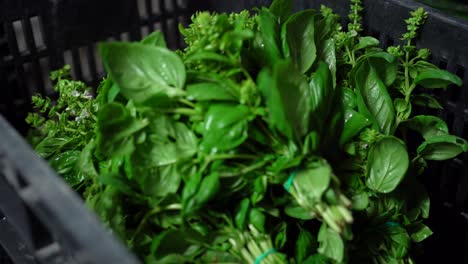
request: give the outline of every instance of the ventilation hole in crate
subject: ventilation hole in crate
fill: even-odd
[[[176,48],[178,44],[178,34],[168,34],[167,38],[166,38],[168,46],[168,47],[172,48]],[[178,32],[177,29],[177,23],[175,19],[168,19],[167,22],[168,30],[166,31],[171,32]]]
[[[34,78],[31,77],[35,75],[33,68],[32,63],[25,63],[24,65],[23,63],[24,76],[28,76],[29,77],[22,79],[25,81],[26,89],[27,93],[24,95],[30,95],[32,92],[37,90],[36,84]]]
[[[377,30],[373,29],[370,29],[369,34],[371,36],[377,39],[380,39],[380,34]]]
[[[443,69],[447,69],[448,65],[448,63],[446,59],[443,58],[439,60],[438,64],[439,68]]]
[[[130,41],[130,33],[128,32],[124,32],[120,34],[120,39],[123,41]]]
[[[0,40],[0,58],[4,60],[8,60],[8,55],[9,57],[8,50],[8,43],[6,42],[1,42]]]
[[[178,4],[174,2],[177,2],[173,0],[164,0],[165,4],[165,11],[174,11],[175,9],[175,4]]]
[[[89,62],[87,54],[87,47],[81,47],[79,48],[78,49],[79,63],[80,63],[82,74],[84,81],[88,82],[92,80],[91,73],[89,66]]]
[[[148,16],[147,7],[145,1],[146,0],[137,0],[137,4],[139,16],[141,18],[147,18]]]
[[[32,210],[28,207],[26,207],[26,211],[27,211],[29,217],[28,218],[30,226],[31,224],[30,232],[31,230],[32,241],[35,249],[39,249],[47,246],[53,243],[54,241],[52,236],[44,224]],[[47,207],[43,206],[39,206],[41,211],[45,209]],[[52,216],[52,213],[47,215]],[[42,202],[38,202],[39,205]]]
[[[167,41],[167,32],[166,32],[162,30],[162,26],[160,22],[157,22],[153,24],[153,27],[150,33],[151,33],[158,30],[163,31],[164,34]]]
[[[162,9],[161,7],[163,6],[163,2],[162,1],[164,0],[151,0],[151,13],[154,14],[160,14]]]
[[[71,66],[71,74],[72,76],[76,76],[76,74],[75,70],[73,66],[73,58],[72,51],[70,50],[66,50],[64,53],[64,63]]]
[[[454,113],[449,111],[445,111],[445,114],[443,114],[443,118],[445,121],[450,131],[454,130],[453,129],[455,117],[454,118]]]
[[[44,33],[40,17],[36,16],[34,16],[30,18],[30,21],[33,33],[34,42],[37,49],[41,49],[46,48],[46,46],[44,40]]]
[[[143,38],[149,35],[149,31],[150,31],[148,26],[143,26],[142,28],[141,26],[141,30],[140,28],[142,37]]]
[[[463,81],[465,77],[465,67],[464,67],[461,65],[460,64],[456,64],[455,73],[458,77],[459,76]]]
[[[96,70],[98,74],[98,76],[104,76],[105,73],[103,65],[101,58],[99,54],[98,47],[97,43],[96,42],[93,46],[94,53],[94,57],[96,66]]]
[[[24,30],[22,23],[19,19],[18,21],[15,21],[12,23],[16,40],[17,48],[18,48],[18,52],[22,53],[28,51],[25,37]]]
[[[187,0],[177,0],[177,6],[180,8],[186,8],[187,6]]]
[[[48,57],[44,57],[39,60],[39,62],[41,70],[42,78],[44,81],[44,86],[45,90],[48,95],[53,93],[54,92],[52,84],[52,82],[50,79],[50,66],[49,59]]]
[[[394,39],[390,37],[391,38],[388,38],[387,42],[387,46],[385,47],[393,46],[395,43]]]
[[[445,190],[447,196],[444,202],[448,202],[452,204],[454,204],[456,200],[458,188],[463,175],[463,169],[462,167],[457,165],[451,162],[444,168],[443,173],[441,176],[446,182],[445,186],[447,189]]]
[[[17,183],[19,188],[22,189],[23,189],[29,186],[29,184],[25,179],[21,173],[17,172],[16,175]]]

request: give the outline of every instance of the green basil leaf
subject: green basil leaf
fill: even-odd
[[[188,99],[201,101],[206,100],[232,101],[236,101],[237,99],[230,91],[225,89],[227,87],[217,83],[207,82],[199,83],[187,85],[187,95]]]
[[[354,48],[355,51],[363,49],[370,47],[378,46],[380,42],[375,38],[368,36],[364,36],[366,37],[359,37],[359,41],[357,45]]]
[[[336,73],[337,69],[336,62],[335,45],[335,41],[332,39],[328,39],[324,41],[322,49],[318,49],[317,60],[320,64],[322,60],[323,61],[328,64],[328,67],[330,71],[332,77],[333,87],[337,86],[336,85]]]
[[[352,196],[352,205],[354,210],[358,210],[358,211],[362,210],[366,210],[368,208],[370,200],[369,201],[369,196],[367,193],[363,192]]]
[[[366,174],[367,178],[366,185],[371,189],[377,192],[384,193],[388,193],[392,191],[397,187],[404,177],[409,167],[409,157],[405,146],[398,138],[388,136],[383,138],[372,145],[369,151],[366,169]]]
[[[345,122],[344,127],[339,139],[340,145],[344,145],[346,143],[355,136],[364,128],[370,125],[371,123],[369,119],[368,119],[363,115],[353,110],[351,110],[347,109],[346,111],[345,109]]]
[[[343,97],[345,108],[350,109],[355,109],[356,105],[356,95],[352,89],[348,88],[344,88],[343,91]]]
[[[293,5],[293,0],[274,0],[270,6],[269,9],[273,15],[274,14],[279,20],[282,24],[288,17],[291,14]]]
[[[265,68],[258,76],[258,88],[266,99],[266,104],[269,116],[269,122],[271,126],[275,128],[289,139],[295,139],[299,141],[308,131],[309,127],[310,107],[311,109],[310,101],[311,99],[309,87],[304,76],[295,69],[294,65],[288,62],[282,61],[275,64],[272,72]]]
[[[259,20],[260,34],[257,40],[259,48],[258,53],[263,55],[261,61],[265,61],[266,65],[273,65],[282,57],[280,47],[280,26],[277,21],[274,15],[266,8],[262,8],[258,15]]]
[[[256,208],[252,208],[249,213],[249,223],[253,225],[256,229],[263,233],[265,232],[265,224],[266,218],[264,214],[258,209]]]
[[[133,140],[132,136],[139,131],[146,127],[149,123],[147,119],[139,120],[132,116],[129,110],[123,105],[119,103],[109,103],[101,108],[98,114],[97,127],[98,131],[97,138],[97,151],[102,155],[110,156],[119,154],[123,155],[127,152],[131,152],[133,148],[132,144]]]
[[[163,166],[178,163],[190,159],[197,151],[197,145],[198,141],[193,131],[192,131],[183,123],[179,122],[175,122],[168,118],[162,116],[153,120],[152,125],[153,133],[149,135],[149,140],[139,147],[142,154],[141,160],[145,160],[153,166]]]
[[[95,166],[93,162],[93,151],[94,151],[96,147],[96,143],[95,139],[91,139],[81,152],[80,156],[76,164],[75,170],[84,175],[85,179],[94,179],[98,177],[98,174],[96,170]]]
[[[358,96],[358,100],[362,100],[364,104],[358,111],[366,115],[366,111],[371,114],[378,126],[381,132],[385,134],[390,134],[394,125],[395,117],[395,112],[392,100],[384,84],[379,77],[375,69],[370,64],[363,63],[355,73],[355,78],[356,86],[359,91]]]
[[[419,74],[414,81],[415,84],[420,85],[426,88],[446,88],[448,85],[453,84],[460,86],[462,85],[462,80],[457,76],[447,71],[439,69],[427,68],[419,73]]]
[[[289,205],[285,207],[285,214],[293,218],[295,218],[303,220],[309,220],[314,219],[314,215],[309,211],[297,205],[289,204],[291,205]]]
[[[294,14],[288,18],[288,19],[283,25],[281,31],[281,36],[283,53],[286,58],[291,58],[292,62],[294,63],[301,73],[307,72],[314,62],[317,55],[314,33],[314,25],[315,11],[311,10],[306,10]]]
[[[393,55],[385,52],[378,51],[374,52],[369,52],[364,55],[359,59],[357,64],[365,64],[366,61],[368,61],[370,65],[374,68],[379,78],[386,86],[390,86],[395,80],[397,75],[398,69],[398,62]]]
[[[386,236],[385,238],[387,246],[391,251],[393,256],[398,259],[402,258],[406,256],[409,250],[410,242],[410,238],[407,232],[403,227],[399,226],[387,226],[384,231]]]
[[[411,114],[412,110],[412,106],[411,103],[406,102],[406,100],[400,98],[396,98],[394,101],[394,106],[397,114],[397,118],[399,121],[403,121],[407,119],[408,119]]]
[[[418,147],[417,151],[420,156],[427,160],[444,160],[451,159],[459,155],[460,153],[468,151],[468,142],[462,138],[456,136],[450,135],[441,135],[437,136],[433,136],[429,138]]]
[[[314,208],[316,204],[320,201],[323,195],[328,188],[332,177],[332,169],[328,163],[324,160],[320,160],[309,164],[308,163],[308,167],[297,172],[293,179],[292,184],[287,191],[295,198],[297,203],[302,207],[306,209],[310,209]],[[289,187],[285,185],[286,189]]]
[[[422,94],[418,95],[412,95],[411,97],[411,101],[412,103],[417,105],[431,108],[436,109],[443,109],[442,105],[433,97],[427,94]]]
[[[448,135],[449,133],[448,127],[444,121],[438,117],[432,116],[419,115],[412,118],[401,124],[421,134],[426,140],[432,137],[437,136],[444,135]]]
[[[306,229],[300,228],[299,235],[296,242],[296,246],[295,248],[296,254],[296,259],[297,263],[303,263],[307,256],[308,256],[315,252],[317,248],[317,242],[314,236],[308,231]]]
[[[411,238],[414,242],[418,243],[421,242],[433,234],[432,230],[428,227],[425,225],[421,223],[419,223],[412,227]]]
[[[318,236],[319,245],[318,252],[339,263],[343,261],[344,255],[344,244],[342,239],[340,235],[332,229],[327,227],[325,224],[322,224]]]
[[[112,42],[110,43],[102,43],[99,47],[100,53],[107,71],[117,83],[120,88],[120,92],[128,99],[133,100],[139,104],[151,99],[153,103],[184,95],[183,87],[185,83],[186,74],[184,66],[180,58],[173,52],[165,48],[136,43],[128,43]]]
[[[217,62],[217,63],[230,65],[234,62],[230,59],[225,55],[224,55],[209,51],[198,51],[196,52],[191,54],[184,59],[185,63],[189,63],[197,61],[210,61]]]
[[[328,258],[326,256],[319,254],[315,254],[310,256],[301,264],[328,264],[329,262]]]
[[[63,176],[66,182],[72,186],[75,186],[80,183],[84,180],[84,176],[80,173],[75,171],[74,170],[79,159],[81,152],[74,150],[69,150],[60,153],[52,157],[49,161],[50,166],[53,167],[58,174]]]
[[[219,103],[211,106],[205,116],[202,141],[200,145],[201,150],[209,152],[216,152],[229,150],[238,146],[244,142],[248,135],[247,130],[247,118],[249,113],[249,109],[246,106],[233,104]]]
[[[280,226],[276,236],[275,235],[274,243],[274,247],[277,249],[282,249],[286,243],[287,241],[287,230],[288,224],[287,226],[286,222],[282,222],[279,226]]]
[[[250,202],[248,198],[244,198],[240,203],[239,208],[235,216],[235,223],[237,227],[241,230],[243,230],[244,229],[246,225],[247,215],[249,211],[250,207]]]
[[[219,173],[215,172],[203,178],[201,182],[200,187],[197,193],[194,197],[196,204],[200,207],[205,204],[209,201],[212,200],[221,187],[220,182]]]
[[[164,37],[164,33],[159,30],[158,30],[154,32],[145,37],[141,42],[143,44],[147,45],[160,47],[167,48],[167,45]]]

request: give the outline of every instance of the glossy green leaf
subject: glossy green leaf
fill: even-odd
[[[256,208],[252,208],[249,213],[249,224],[251,224],[258,230],[263,233],[265,232],[265,224],[266,218],[264,214],[258,209]]]
[[[322,196],[329,187],[332,176],[332,169],[329,164],[322,160],[323,161],[317,161],[309,164],[307,168],[301,170],[295,174],[292,183],[290,187],[285,185],[285,188],[289,188],[286,190],[291,193],[296,200],[298,204],[302,207],[307,209],[314,208],[316,204],[320,201]]]
[[[142,43],[146,45],[160,47],[166,48],[167,46],[164,36],[163,32],[162,32],[158,30],[154,32],[145,37],[141,42]]]
[[[221,85],[217,83],[205,82],[203,83],[199,83],[187,85],[187,93],[188,99],[193,100],[208,100],[229,101],[236,101],[237,99],[230,91],[226,89],[226,86]]]
[[[367,193],[363,192],[352,196],[352,201],[353,209],[356,210],[365,210],[368,208],[370,200],[369,201],[369,196]]]
[[[148,156],[142,156],[141,159],[147,161],[149,166],[163,166],[178,163],[190,159],[197,152],[198,140],[193,132],[182,122],[176,122],[165,116],[160,116],[152,120],[151,127],[151,134],[148,135],[148,139],[146,143],[142,144],[139,148],[141,155],[150,155]]]
[[[432,136],[429,138],[418,147],[417,151],[420,156],[427,160],[445,160],[453,158],[464,152],[468,151],[468,142],[462,138],[456,136],[450,135],[439,135],[437,136]]]
[[[362,56],[369,61],[370,65],[374,68],[380,80],[388,87],[394,82],[397,76],[398,68],[398,62],[393,55],[385,52],[370,52]]]
[[[318,52],[316,61],[322,61],[328,64],[328,67],[330,71],[332,77],[333,87],[337,86],[336,85],[336,75],[337,69],[336,62],[335,45],[335,41],[332,39],[328,39],[324,41],[322,49],[318,49],[317,54]]]
[[[262,93],[265,98],[269,117],[269,124],[274,127],[289,139],[299,139],[308,132],[309,124],[310,111],[311,107],[310,102],[311,99],[309,86],[306,81],[305,77],[297,71],[293,65],[288,62],[282,61],[276,63],[272,72],[266,69],[261,72],[258,78],[258,88]]]
[[[65,151],[58,154],[54,156],[49,160],[49,164],[55,169],[58,174],[63,175],[65,180],[69,185],[74,186],[80,183],[84,180],[84,175],[74,170],[79,159],[81,152],[74,150],[68,150],[70,151]]]
[[[285,214],[293,218],[295,218],[303,220],[309,220],[314,219],[314,215],[309,211],[297,205],[294,205],[292,204],[285,207]]]
[[[317,55],[314,33],[314,25],[315,11],[311,10],[307,10],[296,13],[288,18],[288,19],[283,25],[281,31],[281,36],[283,53],[286,58],[291,58],[292,62],[294,63],[301,73],[305,73],[312,65]]]
[[[421,223],[417,224],[412,228],[411,237],[411,238],[413,241],[418,243],[421,242],[433,234],[432,230],[427,226]]]
[[[345,108],[349,109],[354,110],[357,105],[356,104],[356,95],[352,89],[348,88],[344,88],[343,91],[343,96],[344,104]],[[346,118],[345,119],[346,121]]]
[[[344,127],[339,140],[340,144],[342,145],[346,143],[355,136],[364,128],[370,125],[371,123],[365,116],[353,110],[351,110],[347,109],[346,111],[345,109],[345,122]]]
[[[420,115],[412,118],[401,124],[421,134],[426,140],[435,136],[448,135],[449,131],[447,126],[445,122],[441,119],[437,117],[433,116]]]
[[[358,111],[365,114],[364,110],[371,114],[375,120],[381,132],[385,134],[390,134],[395,120],[395,112],[392,100],[384,84],[378,76],[373,66],[364,63],[355,73],[355,80],[357,89],[359,90],[358,97],[362,98],[363,105]]]
[[[245,198],[240,202],[240,204],[238,210],[235,216],[235,223],[237,227],[241,230],[243,230],[245,227],[248,214],[250,207],[250,203],[249,199]]]
[[[328,264],[329,262],[328,258],[326,256],[319,254],[315,254],[310,256],[301,264]]]
[[[204,119],[203,138],[201,142],[200,147],[203,151],[212,152],[225,151],[236,147],[244,142],[247,137],[247,121],[249,110],[246,106],[233,104],[223,104],[215,104],[210,107]]]
[[[407,232],[403,227],[399,226],[387,226],[385,229],[386,240],[387,246],[391,251],[392,255],[396,258],[402,258],[406,256],[409,250],[410,244],[410,237]]]
[[[392,191],[397,187],[404,177],[409,167],[409,157],[405,146],[399,139],[392,137],[385,137],[373,144],[369,151],[366,169],[366,174],[367,178],[366,185],[371,189],[377,192],[384,193],[388,193]]]
[[[258,52],[262,54],[263,59],[267,65],[273,65],[282,57],[281,53],[280,38],[280,26],[277,19],[275,17],[268,9],[262,8],[258,15],[258,21],[260,29],[260,38],[257,40],[259,48]]]
[[[319,253],[324,255],[333,260],[337,261],[338,263],[342,261],[344,257],[344,243],[340,235],[330,228],[329,228],[323,223],[318,234],[319,247],[318,250]]]
[[[394,105],[397,117],[398,120],[401,121],[408,119],[411,114],[412,110],[412,106],[410,102],[405,101],[405,100],[400,98],[396,98],[394,101]]]
[[[414,81],[415,84],[420,85],[426,88],[446,88],[449,84],[454,84],[461,87],[462,80],[457,76],[447,71],[439,69],[428,68],[422,71],[421,71]]]
[[[98,152],[102,155],[108,156],[116,154],[121,155],[125,155],[129,151],[131,152],[133,148],[132,143],[133,140],[132,136],[136,133],[144,128],[149,124],[148,120],[139,120],[132,116],[129,110],[124,105],[117,103],[110,103],[101,108],[98,114],[97,127],[98,131],[97,140],[97,146]]]
[[[279,20],[282,24],[288,17],[291,14],[293,5],[293,0],[274,0],[270,6],[269,9],[273,15],[274,14]]]
[[[359,37],[359,41],[357,45],[354,48],[354,50],[358,50],[365,49],[365,48],[378,46],[380,42],[376,39],[374,37],[366,36],[364,37]]]
[[[300,229],[299,234],[296,243],[295,251],[296,253],[296,261],[299,263],[303,263],[305,259],[315,251],[317,247],[317,242],[315,238],[308,230],[301,228]]]
[[[411,102],[416,105],[427,107],[435,109],[443,109],[442,105],[433,97],[427,94],[420,94],[418,95],[412,95],[411,98]]]
[[[220,188],[220,184],[219,173],[211,173],[211,174],[203,178],[201,182],[200,187],[198,191],[194,197],[194,201],[195,200],[197,205],[199,206],[203,205],[212,199],[213,199],[216,194],[219,190]]]
[[[185,68],[180,58],[173,52],[165,48],[136,43],[129,43],[113,42],[111,43],[102,43],[99,47],[100,53],[107,71],[111,75],[118,85],[122,94],[127,98],[133,100],[138,103],[142,103],[150,99],[153,103],[184,95],[183,87],[185,83]]]

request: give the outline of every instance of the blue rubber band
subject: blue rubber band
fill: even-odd
[[[289,192],[290,189],[293,183],[294,178],[298,172],[298,169],[297,169],[292,172],[287,180],[284,184],[284,186],[285,190]]]
[[[400,225],[400,224],[396,222],[393,222],[389,221],[391,222],[386,222],[384,225],[384,226],[389,227],[399,227]]]
[[[270,249],[262,254],[256,258],[255,263],[256,264],[260,264],[262,260],[269,256],[269,255],[278,252],[273,248]]]

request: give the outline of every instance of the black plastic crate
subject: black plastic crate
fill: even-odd
[[[24,120],[27,112],[31,110],[30,101],[31,95],[38,92],[47,95],[53,95],[48,77],[49,71],[65,64],[72,64],[73,76],[95,86],[104,74],[96,49],[96,42],[110,39],[119,40],[137,40],[156,29],[163,30],[170,47],[179,48],[184,46],[177,29],[177,23],[186,24],[195,10],[206,10],[228,12],[269,4],[271,0],[98,0],[0,0],[0,112],[12,125],[14,129],[0,116],[0,263],[137,263],[136,259],[115,239],[105,231],[95,216],[85,208],[80,199],[33,151],[21,137],[27,130]],[[435,233],[425,243],[426,252],[420,262],[468,263],[468,153],[452,161],[434,164],[424,178],[432,201],[430,218],[428,223]],[[456,87],[435,95],[441,100],[445,109],[430,114],[437,114],[445,120],[453,133],[464,138],[468,138],[468,21],[450,17],[426,6],[429,16],[417,42],[418,47],[429,48],[432,52],[432,62],[460,76],[465,81],[462,88]],[[405,28],[404,19],[408,17],[410,11],[422,5],[408,0],[364,0],[364,23],[365,33],[378,38],[384,47],[397,43]],[[342,16],[344,26],[349,8],[349,0],[296,0],[295,9],[319,8],[324,3]]]

